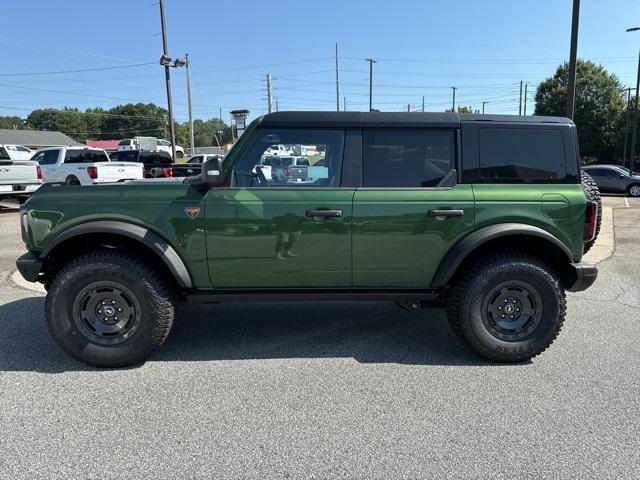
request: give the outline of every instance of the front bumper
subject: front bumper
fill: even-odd
[[[571,292],[576,292],[583,291],[590,287],[596,280],[598,273],[597,268],[593,265],[582,263],[574,263],[569,266],[572,268],[572,280],[566,285],[566,289]]]
[[[36,282],[38,278],[41,271],[43,262],[37,256],[30,252],[28,252],[23,255],[17,259],[16,264],[18,270],[24,279],[30,282]]]

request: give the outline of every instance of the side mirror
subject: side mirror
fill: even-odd
[[[221,161],[220,157],[212,157],[203,162],[201,176],[202,174],[202,181],[206,184],[211,187],[220,186],[223,182],[223,178],[221,168]]]
[[[625,175],[624,174],[620,174],[619,177],[620,178],[625,178]]]

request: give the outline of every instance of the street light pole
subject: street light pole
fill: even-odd
[[[636,93],[634,105],[634,118],[631,143],[630,158],[629,169],[633,172],[633,166],[635,158],[636,141],[638,120],[639,119],[638,112],[639,101],[640,93],[640,51],[639,49],[638,66],[636,86]],[[628,32],[632,32],[640,30],[640,27],[635,27],[625,30]]]
[[[482,114],[485,114],[485,105],[490,102],[487,101],[483,101],[482,104]]]
[[[364,59],[369,62],[369,111],[373,111],[372,102],[372,80],[373,64],[378,62],[377,61],[371,58]]]
[[[568,118],[573,120],[575,103],[576,77],[577,48],[578,36],[580,0],[573,0],[572,23],[569,68],[569,74],[567,92],[567,97],[565,115]]]
[[[455,112],[455,98],[457,87],[453,86],[455,87],[450,87],[452,90],[452,112],[456,113]]]
[[[190,72],[190,67],[189,54],[185,54],[185,60],[187,87],[188,111],[189,129],[190,149],[191,157],[195,154],[193,122],[192,111],[191,87]]]
[[[175,129],[173,117],[173,113],[171,93],[170,76],[170,66],[165,62],[164,66],[165,68],[165,76],[168,110],[168,114],[170,126],[172,157],[175,162],[176,156],[176,142]],[[163,46],[163,58],[168,58],[169,56],[164,7],[164,0],[159,0],[161,23]]]
[[[340,95],[339,86],[339,71],[338,48],[338,43],[336,43],[335,46],[335,65],[336,87],[336,111],[340,111],[340,103],[339,99]]]

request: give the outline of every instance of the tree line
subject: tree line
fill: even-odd
[[[623,163],[624,152],[630,158],[631,133],[635,117],[633,108],[634,98],[627,104],[627,90],[617,77],[601,66],[589,61],[577,60],[576,98],[574,121],[578,129],[581,156],[583,163]],[[88,139],[117,139],[138,136],[151,136],[169,139],[167,113],[165,109],[152,103],[132,103],[106,109],[100,108],[87,109],[83,112],[75,108],[66,107],[62,110],[42,109],[33,110],[25,120],[18,117],[0,117],[0,128],[23,128],[41,130],[56,130],[67,134],[76,140],[82,142]],[[565,62],[557,68],[553,76],[546,79],[538,85],[535,97],[535,115],[564,116],[568,78],[568,66]],[[218,118],[213,118],[206,120],[194,119],[194,142],[196,147],[222,145],[231,141],[230,127]],[[177,142],[184,147],[189,147],[188,124],[175,122]],[[459,106],[458,113],[471,113],[471,107]],[[640,133],[636,150],[640,149]]]
[[[152,103],[131,103],[115,106],[109,109],[91,108],[81,111],[77,108],[67,107],[61,110],[49,109],[35,109],[25,119],[15,116],[0,116],[0,128],[9,129],[23,129],[60,131],[80,142],[90,139],[118,139],[145,136],[169,139],[170,135],[167,110]],[[196,147],[223,145],[231,141],[231,133],[229,125],[219,118],[213,118],[206,120],[194,119],[194,143]],[[174,122],[177,143],[185,147],[189,147],[188,123]]]

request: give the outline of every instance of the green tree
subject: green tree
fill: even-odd
[[[151,136],[159,138],[166,138],[165,132],[168,130],[167,115],[167,110],[152,103],[146,104],[140,103],[134,104],[119,105],[111,108],[104,117],[102,132],[99,138],[106,139],[111,139],[128,138],[138,136]]]
[[[31,128],[38,130],[60,131],[78,141],[83,141],[88,138],[87,131],[87,127],[83,113],[76,108],[64,107],[64,110],[44,109],[38,109],[31,112],[27,118],[27,125]]]
[[[577,60],[576,93],[574,121],[577,127],[581,153],[582,157],[593,157],[601,162],[612,161],[622,156],[622,144],[619,133],[621,119],[624,111],[623,86],[616,76],[607,72],[602,66],[589,61]],[[568,78],[568,66],[566,62],[558,67],[553,77],[548,78],[539,84],[535,95],[536,104],[535,115],[565,116],[565,112]]]
[[[15,116],[0,116],[0,129],[25,129],[26,127],[25,122],[22,118]]]

